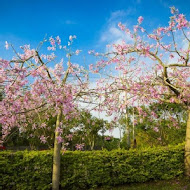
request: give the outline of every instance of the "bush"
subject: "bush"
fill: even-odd
[[[143,182],[151,180],[167,179],[171,179],[177,176],[183,175],[184,169],[184,145],[178,145],[169,147],[155,148],[144,150],[130,150],[128,151],[124,150],[104,151],[84,151],[86,152],[76,151],[72,152],[70,151],[66,152],[61,158],[61,177],[60,182],[61,188],[69,190],[83,189],[87,189],[99,186],[112,186],[120,184],[135,182]],[[17,152],[3,151],[0,154],[0,188],[5,189],[34,190],[32,189],[40,190],[51,189],[52,159],[53,151],[21,151]]]

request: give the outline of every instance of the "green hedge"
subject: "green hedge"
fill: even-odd
[[[184,145],[177,145],[179,146],[174,146],[162,148],[154,148],[146,150],[131,150],[127,151],[123,150],[107,151],[91,151],[84,152],[76,151],[72,152],[68,151],[61,158],[61,188],[68,190],[73,189],[73,190],[82,189],[88,189],[99,186],[112,186],[120,184],[135,182],[143,182],[151,180],[168,179],[183,175],[184,169]],[[17,152],[3,151],[0,154],[0,189],[34,190],[51,189],[52,161],[52,151],[21,151]]]

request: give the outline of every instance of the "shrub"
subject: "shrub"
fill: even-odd
[[[87,189],[99,186],[112,186],[126,183],[137,182],[143,182],[151,180],[170,179],[182,175],[184,171],[184,145],[174,146],[157,148],[153,148],[145,150],[131,150],[127,151],[125,150],[103,151],[73,151],[75,152],[67,151],[61,158],[61,175],[60,184],[61,188],[69,190],[83,189]],[[34,190],[32,189],[40,190],[51,189],[52,155],[52,151],[21,151],[17,152],[3,151],[0,154],[0,189],[9,189]]]

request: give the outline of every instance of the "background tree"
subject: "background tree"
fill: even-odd
[[[148,106],[141,106],[139,111],[135,108],[130,108],[129,115],[129,119],[130,135],[132,140],[133,132],[133,109],[135,116],[135,138],[138,144],[137,145],[138,148],[142,147],[151,146],[155,146],[160,145],[165,146],[171,144],[176,144],[184,142],[185,138],[185,132],[187,116],[186,111],[182,105],[173,103],[154,103]],[[127,148],[125,143],[127,137],[125,133],[122,139],[122,147]],[[120,121],[121,122],[126,117],[122,117]]]
[[[100,132],[103,130],[108,130],[110,126],[108,122],[102,119],[99,119],[91,115],[91,113],[85,110],[82,110],[80,114],[80,118],[76,121],[75,126],[72,130],[73,136],[73,143],[76,144],[75,142],[79,143],[80,141],[81,145],[83,142],[85,145],[85,149],[88,149],[93,150],[95,146],[99,145],[100,147],[101,145],[102,144],[98,143],[99,139],[102,143],[102,138],[105,138],[100,136]]]
[[[182,143],[185,139],[185,129],[187,117],[186,112],[182,105],[171,103],[165,103],[161,104],[154,104],[147,107],[145,112],[146,116],[139,118],[138,117],[137,126],[136,124],[137,129],[141,134],[141,135],[137,133],[138,138],[143,138],[143,134],[147,136],[146,141],[148,141],[153,145],[165,145]]]

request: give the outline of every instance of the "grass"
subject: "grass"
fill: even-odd
[[[135,184],[130,184],[114,187],[109,187],[99,188],[98,190],[132,190],[190,190],[190,179],[186,178],[179,178],[181,179],[176,179],[165,181],[167,180],[154,182],[150,182]]]

